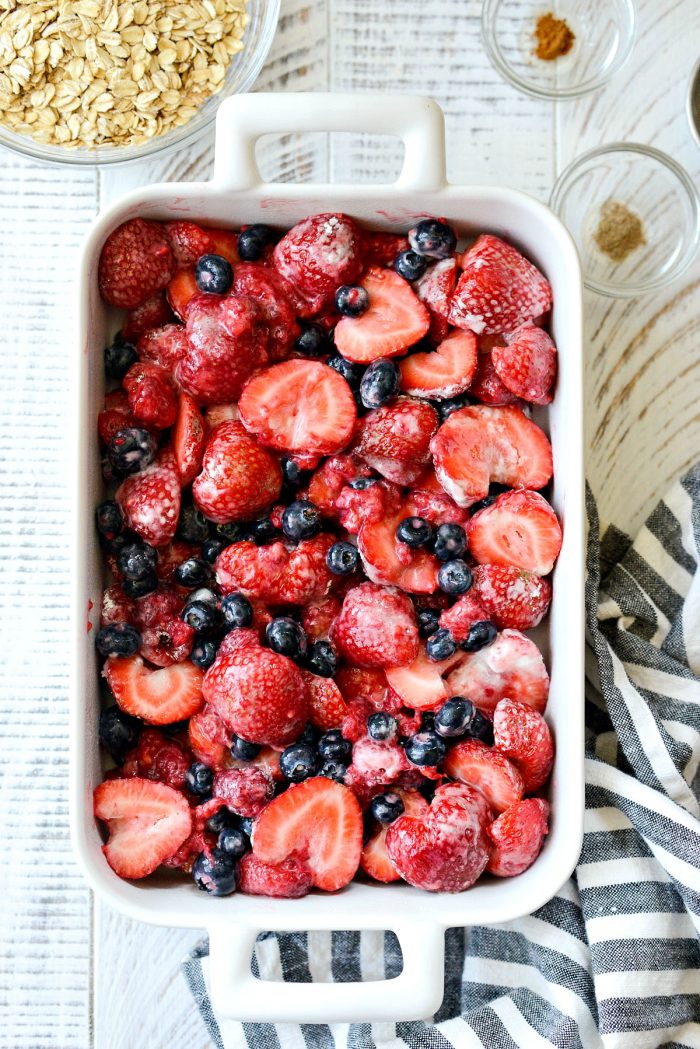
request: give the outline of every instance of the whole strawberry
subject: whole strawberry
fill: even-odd
[[[437,413],[430,404],[407,397],[400,397],[393,403],[370,412],[363,420],[360,438],[356,452],[361,459],[387,479],[401,485],[411,484],[418,478],[430,458],[430,441],[438,429],[439,421]]]
[[[206,516],[218,524],[249,519],[265,509],[279,497],[282,485],[282,473],[277,457],[258,445],[239,422],[228,422],[220,425],[212,432],[205,449],[201,472],[194,480],[192,490],[195,503]]]
[[[177,399],[172,381],[167,372],[156,364],[146,361],[139,361],[130,368],[123,380],[123,386],[127,393],[129,406],[134,417],[143,425],[161,429],[165,429],[173,425],[177,417]]]
[[[234,733],[253,743],[285,746],[300,736],[307,718],[306,690],[300,672],[291,660],[267,649],[252,646],[217,659],[204,678],[203,693],[205,699]]]
[[[301,316],[309,316],[330,305],[339,286],[355,283],[362,270],[361,247],[361,233],[355,222],[346,215],[326,213],[304,219],[292,228],[277,244],[273,253],[273,260],[278,273],[297,288],[309,305]]]
[[[126,525],[154,547],[168,543],[174,536],[180,511],[181,494],[179,478],[174,470],[155,464],[126,478],[116,492],[115,498],[121,509]]]
[[[98,267],[98,286],[103,299],[111,305],[132,310],[144,303],[150,296],[166,287],[175,271],[175,260],[170,245],[160,224],[137,218],[123,223],[109,235],[102,249]]]

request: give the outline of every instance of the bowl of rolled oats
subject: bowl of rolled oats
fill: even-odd
[[[18,0],[0,0],[0,144],[43,161],[89,165],[121,163],[183,146],[198,137],[213,122],[220,100],[232,94],[249,90],[257,78],[274,38],[281,0]]]

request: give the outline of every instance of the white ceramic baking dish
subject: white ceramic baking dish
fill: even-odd
[[[161,184],[129,193],[98,216],[83,246],[79,286],[79,351],[76,355],[76,454],[71,761],[73,843],[88,881],[104,900],[133,918],[162,925],[207,928],[210,938],[213,1007],[221,1014],[244,1020],[291,1020],[305,1022],[395,1020],[428,1017],[439,1007],[443,994],[444,931],[447,927],[502,922],[530,912],[548,900],[568,877],[578,857],[582,834],[583,788],[583,529],[581,280],[576,250],[565,228],[546,206],[514,190],[446,183],[443,113],[430,98],[401,96],[256,94],[226,100],[218,112],[215,175],[210,183]],[[488,230],[511,239],[545,272],[554,290],[552,332],[559,349],[559,375],[556,401],[539,420],[551,433],[555,467],[552,501],[564,524],[564,544],[555,573],[552,611],[539,636],[551,669],[551,695],[546,716],[556,735],[557,755],[551,783],[552,825],[542,854],[529,870],[515,879],[482,879],[474,888],[457,895],[429,895],[403,884],[385,886],[355,883],[336,895],[312,894],[301,900],[277,900],[239,895],[217,899],[199,892],[187,878],[153,877],[140,884],[120,880],[108,866],[100,850],[101,838],[92,813],[92,791],[102,777],[96,727],[100,703],[93,635],[86,632],[86,620],[97,622],[102,582],[99,551],[93,528],[93,511],[102,494],[95,422],[104,392],[102,348],[118,322],[98,296],[96,276],[100,246],[113,227],[134,216],[158,219],[186,218],[231,227],[260,220],[286,228],[307,215],[329,210],[346,212],[377,229],[406,231],[421,216],[443,216],[465,235]],[[402,974],[390,981],[319,985],[267,984],[251,975],[251,953],[259,930],[393,929],[400,941],[404,962]],[[267,184],[262,181],[255,159],[256,140],[268,133],[335,130],[392,134],[404,141],[405,157],[400,178],[392,185]]]

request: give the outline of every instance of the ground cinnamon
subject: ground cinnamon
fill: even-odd
[[[609,200],[601,206],[599,222],[593,237],[600,250],[615,262],[621,262],[636,248],[646,243],[643,225],[639,216],[621,203]]]
[[[545,61],[551,61],[568,53],[573,45],[575,36],[565,20],[556,18],[551,11],[538,18],[535,28],[535,35],[537,42],[535,53],[538,58]]]

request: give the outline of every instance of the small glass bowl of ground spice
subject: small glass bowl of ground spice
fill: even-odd
[[[502,76],[522,92],[541,98],[575,98],[600,88],[621,69],[632,51],[637,19],[634,0],[555,0],[554,6],[531,0],[484,0],[482,11],[482,36],[485,49],[493,65]]]
[[[693,262],[700,240],[700,199],[691,179],[675,161],[655,148],[631,143],[613,143],[582,154],[561,174],[552,191],[550,205],[570,231],[580,254],[585,283],[588,288],[609,297],[630,298],[653,292],[677,278]]]

